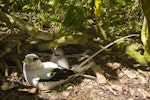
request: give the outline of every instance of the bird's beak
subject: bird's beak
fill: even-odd
[[[28,62],[27,61],[27,59],[25,59],[21,62],[24,63]]]

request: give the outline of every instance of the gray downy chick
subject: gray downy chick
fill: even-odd
[[[55,63],[59,65],[60,66],[65,67],[63,68],[69,69],[70,68],[69,65],[68,60],[65,55],[63,50],[59,48],[55,49],[54,50],[51,57],[50,61]]]

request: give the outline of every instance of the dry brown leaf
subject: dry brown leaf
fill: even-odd
[[[107,65],[108,66],[112,68],[112,69],[116,69],[122,66],[121,65],[121,64],[117,62],[108,62]]]
[[[148,82],[149,81],[145,78],[147,77],[143,77],[145,76],[139,74],[138,77],[140,79],[142,84],[144,84]]]
[[[17,75],[18,77],[18,72],[12,72],[10,76],[16,77]]]
[[[122,72],[130,78],[132,79],[137,77],[137,75],[136,71],[129,69],[122,69]]]
[[[150,76],[150,72],[146,71],[143,71],[139,69],[137,71],[142,74],[146,77],[149,77]]]
[[[28,92],[30,89],[25,88],[23,89],[18,89],[18,91],[24,92]]]
[[[84,90],[92,89],[95,84],[94,84],[93,80],[89,79],[84,79],[80,85],[81,85],[81,89]]]
[[[91,68],[94,72],[96,76],[97,83],[99,84],[104,83],[108,82],[107,81],[104,75],[103,74],[104,72],[99,65],[94,64]]]
[[[24,88],[22,89],[18,89],[18,91],[26,92],[34,94],[35,92],[36,94],[37,89],[35,88]]]
[[[120,78],[124,76],[124,73],[119,69],[117,69],[117,74],[119,79]]]
[[[107,83],[107,80],[103,74],[99,74],[95,76],[97,76],[96,82],[97,81],[98,84]]]
[[[64,91],[63,90],[62,95],[66,97],[70,95],[71,91]]]
[[[36,93],[37,89],[35,88],[31,88],[29,91],[29,93],[33,93],[32,94]]]

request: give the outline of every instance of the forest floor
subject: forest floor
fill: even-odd
[[[0,94],[0,100],[52,100],[146,100],[150,99],[150,71],[148,71],[141,69],[137,68],[138,66],[142,67],[141,65],[134,62],[135,61],[127,58],[128,57],[118,58],[112,58],[118,55],[115,54],[117,53],[111,53],[114,54],[113,57],[110,53],[110,59],[107,60],[105,66],[101,68],[104,70],[104,76],[106,77],[107,81],[106,83],[100,83],[98,84],[96,80],[87,78],[79,77],[78,77],[58,88],[53,90],[47,91],[41,91],[34,88],[28,85],[24,80],[22,73],[19,74],[18,72],[13,69],[13,70],[8,77],[5,77],[1,72],[0,77],[0,87],[1,85]],[[91,75],[90,73],[93,71],[89,70],[89,71],[85,73]],[[118,59],[119,60],[114,60],[114,59]],[[134,68],[132,67],[136,67],[136,69]],[[122,57],[122,55],[119,56]],[[112,77],[107,77],[110,76]]]
[[[58,88],[53,90],[47,91],[42,91],[38,90],[31,86],[26,83],[22,74],[23,73],[20,73],[8,62],[8,69],[9,67],[8,75],[6,75],[5,68],[2,67],[0,62],[0,65],[0,100],[54,100],[150,100],[150,68],[149,66],[145,67],[137,63],[132,59],[119,50],[115,50],[111,49],[113,50],[108,50],[107,52],[103,52],[96,56],[94,59],[99,66],[100,66],[103,71],[102,77],[104,75],[103,79],[98,79],[100,80],[85,78],[80,76],[72,80]],[[69,49],[63,50],[68,53],[67,56],[69,59],[70,65],[73,65],[79,63],[79,59],[87,57],[91,55],[85,55],[81,49],[82,48],[70,47]],[[50,54],[32,52],[43,57],[41,61],[45,60],[45,61],[50,59]],[[85,74],[94,76],[95,77],[94,73],[89,69]],[[75,49],[79,52],[81,52],[76,54],[72,53]],[[0,34],[4,34],[1,31]],[[8,58],[10,59],[8,54]],[[106,81],[105,83],[105,79],[106,77]],[[10,42],[13,44],[11,41]]]

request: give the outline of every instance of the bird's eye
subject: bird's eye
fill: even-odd
[[[60,56],[60,54],[59,53],[55,53],[55,56]]]
[[[39,58],[33,58],[33,61],[35,61],[39,60]]]

